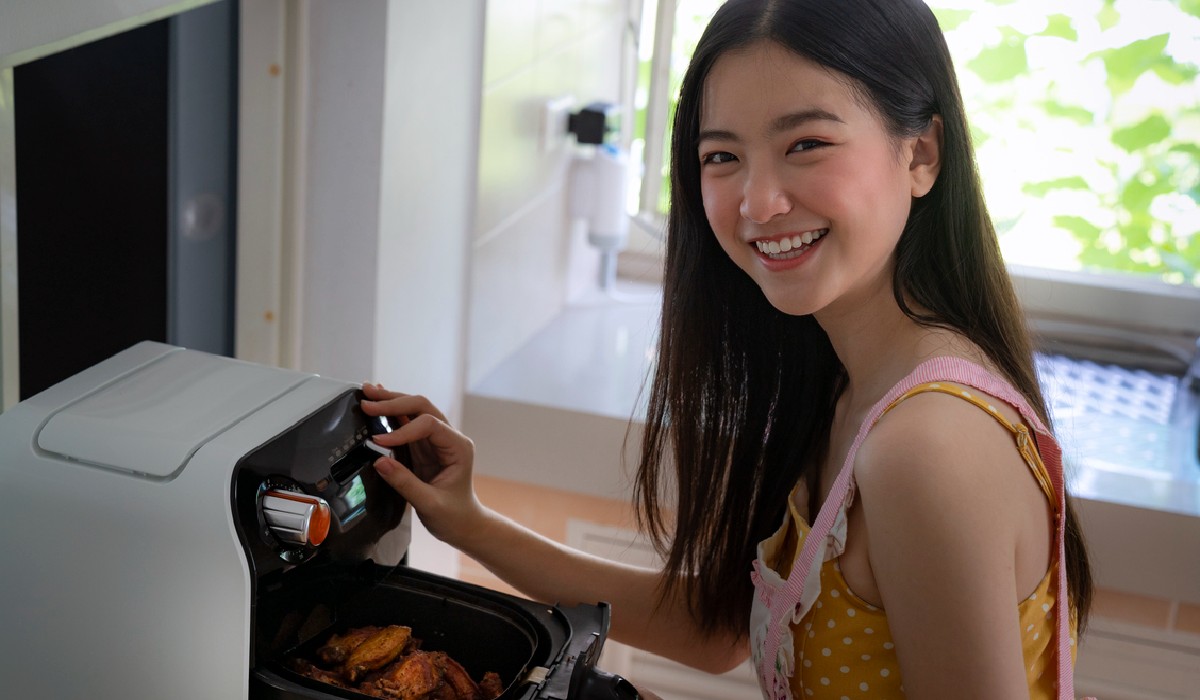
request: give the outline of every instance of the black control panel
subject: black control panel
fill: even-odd
[[[375,435],[392,431],[390,419],[368,416],[361,409],[362,392],[356,390],[347,392],[244,457],[235,467],[232,498],[239,536],[249,556],[256,579],[290,564],[300,563],[323,553],[336,560],[357,561],[385,534],[399,525],[407,504],[380,476],[372,466],[381,454],[365,445]],[[293,492],[321,498],[329,505],[331,520],[328,537],[318,546],[299,545],[282,541],[268,527],[262,513],[262,496],[269,491]],[[400,448],[395,456],[407,464],[407,450]]]

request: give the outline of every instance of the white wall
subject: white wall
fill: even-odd
[[[305,2],[304,20],[297,31],[305,73],[304,99],[297,107],[304,112],[306,122],[299,148],[303,148],[303,183],[294,194],[297,215],[292,228],[301,240],[298,368],[343,379],[362,381],[375,378],[376,278],[380,263],[379,254],[384,232],[381,228],[381,186],[389,8],[387,0],[362,0],[352,3]]]
[[[381,235],[376,286],[375,376],[388,383],[433,397],[456,422],[464,390],[465,328],[469,235],[474,221],[475,177],[477,164],[484,20],[482,3],[471,0],[439,0],[433,3],[392,0],[389,5],[387,66],[380,217]]]
[[[453,418],[460,412],[465,348],[464,329],[468,239],[473,217],[482,55],[483,5],[467,0],[416,3],[405,0],[356,0],[352,4],[298,0],[286,3],[290,62],[282,70],[291,72],[286,163],[284,255],[281,364],[352,381],[377,381],[404,391],[429,395]]]
[[[472,236],[469,309],[468,386],[473,386],[554,317],[581,288],[595,283],[598,257],[584,242],[582,232],[570,228],[564,207],[571,142],[548,152],[539,147],[539,128],[543,103],[560,96],[574,96],[577,109],[590,101],[621,101],[621,69],[631,6],[640,8],[640,2],[623,0],[540,0],[536,2],[489,2],[487,7],[479,154],[477,213]]]

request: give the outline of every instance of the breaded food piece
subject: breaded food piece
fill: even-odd
[[[383,667],[395,660],[404,650],[411,638],[411,628],[397,625],[390,625],[373,634],[352,650],[343,667],[343,674],[350,683],[356,682],[363,674]]]
[[[480,688],[460,664],[444,652],[434,652],[435,662],[441,670],[445,684],[453,690],[453,696],[447,700],[480,700]]]
[[[505,687],[498,674],[490,671],[485,673],[479,685],[482,700],[493,700],[503,694]]]
[[[403,700],[422,700],[439,689],[443,684],[443,673],[433,652],[415,651],[398,662],[376,684],[388,694],[384,696],[399,698]]]
[[[358,628],[353,628],[340,635],[335,634],[324,645],[317,649],[316,653],[319,659],[326,664],[341,664],[347,661],[352,651],[381,629],[377,625]]]

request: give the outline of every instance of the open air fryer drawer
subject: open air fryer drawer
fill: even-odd
[[[503,699],[637,697],[627,681],[594,668],[608,627],[608,606],[548,606],[402,566],[384,567],[369,562],[350,568],[332,566],[288,572],[304,578],[274,584],[275,591],[260,591],[255,667],[251,677],[251,698],[278,700],[333,698],[362,700],[365,695],[312,680],[291,670],[291,658],[314,658],[314,652],[329,636],[355,627],[397,625],[411,627],[423,650],[447,652],[477,681],[487,671],[498,673],[504,686]]]

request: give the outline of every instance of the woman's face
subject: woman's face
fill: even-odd
[[[926,194],[933,180],[920,174],[921,140],[891,138],[880,119],[847,84],[825,69],[772,42],[762,41],[718,57],[703,88],[698,147],[703,202],[707,218],[726,254],[760,286],[770,303],[783,312],[797,315],[858,308],[883,294],[891,300],[892,255],[909,213],[912,197]]]

